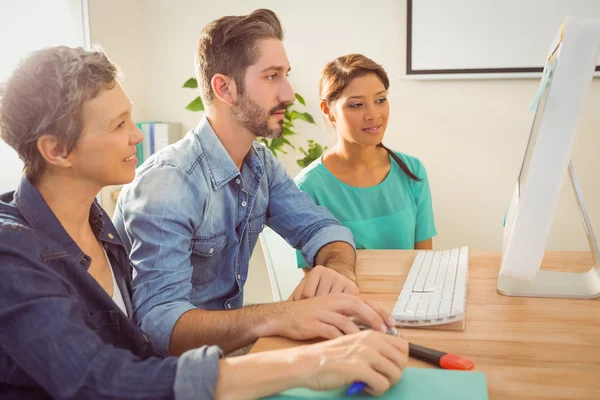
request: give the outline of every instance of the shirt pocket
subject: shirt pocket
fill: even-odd
[[[266,217],[266,213],[259,214],[261,215],[251,217],[248,223],[249,243],[249,247],[251,251],[254,248],[257,242],[259,234],[262,232],[265,226]]]
[[[224,250],[226,243],[226,233],[222,232],[211,236],[206,236],[193,238],[191,248],[192,252],[191,261],[193,267],[192,280],[192,285],[197,286],[212,282],[217,276],[220,264],[223,257]]]

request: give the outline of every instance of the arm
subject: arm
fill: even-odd
[[[355,269],[356,255],[354,247],[344,242],[333,242],[322,247],[318,252],[316,258],[316,264],[324,266],[333,270],[340,274],[345,276],[353,281],[356,281]]]
[[[408,355],[408,343],[401,338],[370,331],[360,333],[312,345],[225,359],[221,361],[221,374],[217,386],[215,398],[253,399],[269,396],[296,387],[305,387],[315,390],[329,390],[339,388],[353,381],[362,381],[368,384],[367,392],[376,395],[382,394],[392,385],[398,382],[407,363]]]
[[[7,241],[0,231],[0,290],[2,297],[0,304],[0,340],[2,351],[52,397],[58,399],[84,398],[89,399],[163,399],[167,398],[190,399],[194,396],[207,397],[214,395],[219,365],[220,351],[215,348],[204,348],[189,352],[180,360],[173,358],[162,359],[152,358],[141,360],[128,350],[115,347],[101,340],[100,336],[86,325],[87,311],[83,309],[80,299],[66,280],[50,267],[41,263],[41,255],[22,244],[31,242],[29,237],[12,237]]]
[[[420,182],[412,182],[412,189],[415,202],[417,206],[417,210],[415,232],[415,249],[432,249],[432,237],[437,234],[434,218],[431,193],[427,173],[423,164],[417,159],[416,175],[423,180]]]
[[[288,176],[280,162],[267,151],[264,156],[269,184],[269,204],[267,214],[267,224],[278,233],[293,247],[301,250],[302,255],[309,266],[316,266],[307,276],[311,281],[307,288],[311,290],[302,290],[302,296],[293,296],[295,300],[333,292],[358,293],[354,272],[355,261],[354,242],[350,230],[340,224],[325,207],[317,206],[308,195],[298,188],[292,179]],[[318,285],[322,289],[317,293]]]
[[[415,245],[415,249],[420,250],[430,250],[433,248],[432,244],[432,240],[431,238],[420,242],[416,242]]]
[[[387,330],[386,326],[395,327],[395,321],[389,317],[388,313],[379,306],[367,300],[345,294],[337,293],[295,302],[284,302],[244,307],[236,310],[222,311],[191,310],[184,314],[177,323],[171,337],[170,350],[171,354],[176,355],[198,346],[218,343],[226,353],[250,344],[261,337],[281,336],[296,340],[305,340],[319,338],[333,339],[344,335],[358,332],[359,330],[349,317],[356,316],[375,329],[383,332]]]

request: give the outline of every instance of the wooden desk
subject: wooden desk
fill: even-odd
[[[495,291],[500,262],[500,252],[471,251],[470,258],[466,329],[461,332],[417,329],[403,329],[403,336],[409,341],[465,356],[473,360],[477,371],[485,371],[490,399],[600,399],[600,300],[577,300],[505,297]],[[366,250],[358,252],[357,277],[361,292],[368,297],[379,302],[391,311],[415,256],[415,251]],[[591,256],[586,252],[550,252],[544,259],[543,268],[581,272],[590,268]],[[281,338],[262,338],[254,346],[251,353],[295,346],[303,343]],[[409,367],[431,367],[421,361],[410,359]]]

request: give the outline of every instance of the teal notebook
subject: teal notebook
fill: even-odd
[[[488,396],[485,375],[481,372],[469,372],[438,369],[406,368],[401,379],[398,384],[388,390],[385,394],[377,398],[384,400],[389,399],[400,400],[405,399],[434,400],[487,400]],[[348,397],[344,394],[347,388],[322,392],[299,388],[290,390],[268,398],[268,400],[300,400],[314,398],[341,399],[346,400],[372,398],[374,397],[364,393]]]

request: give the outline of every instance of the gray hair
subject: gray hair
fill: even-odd
[[[0,127],[1,135],[5,142],[15,149],[24,163],[24,173],[31,180],[38,178],[45,168],[45,162],[37,147],[37,141],[41,136],[49,134],[54,136],[67,154],[73,150],[81,134],[83,127],[83,106],[85,102],[96,97],[101,90],[113,88],[119,78],[119,70],[100,49],[91,50],[58,46],[35,51],[21,62],[5,84],[0,89]]]

